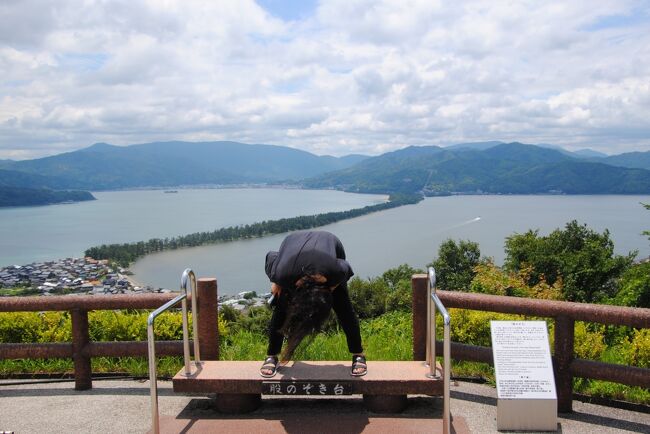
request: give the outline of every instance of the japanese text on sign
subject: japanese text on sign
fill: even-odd
[[[352,387],[350,383],[340,382],[278,382],[266,381],[262,383],[263,388],[262,393],[269,395],[285,395],[289,396],[294,395],[348,395],[352,394]]]

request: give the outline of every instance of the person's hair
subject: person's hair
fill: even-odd
[[[306,336],[312,335],[319,331],[324,323],[329,317],[332,305],[332,291],[327,287],[307,279],[301,288],[292,288],[288,291],[287,308],[287,314],[286,319],[281,329],[287,340],[286,345],[281,355],[281,359],[285,362],[290,360],[297,348]]]

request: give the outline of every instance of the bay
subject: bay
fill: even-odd
[[[228,189],[178,189],[176,193],[166,194],[161,190],[148,190],[93,192],[97,200],[87,202],[31,207],[0,208],[0,266],[17,265],[54,260],[67,257],[81,257],[87,248],[101,244],[120,243],[177,236],[202,231],[210,231],[223,227],[257,222],[264,220],[315,214],[332,211],[341,211],[384,202],[386,195],[365,195],[326,190],[307,190],[267,188]]]
[[[405,263],[423,268],[435,258],[439,245],[446,239],[468,239],[479,243],[483,255],[493,257],[497,264],[502,263],[504,256],[504,243],[507,236],[537,228],[542,236],[574,219],[599,232],[609,229],[617,253],[624,254],[637,249],[641,258],[650,256],[650,241],[640,233],[650,228],[650,213],[639,204],[650,202],[650,196],[459,196],[428,198],[418,204],[401,207],[340,222],[320,228],[334,233],[342,240],[349,260],[357,276],[364,278],[379,275],[388,269]],[[158,287],[177,288],[183,268],[192,268],[199,277],[217,277],[220,294],[234,294],[243,290],[268,291],[269,283],[264,271],[264,258],[268,250],[277,250],[285,234],[261,238],[164,252],[150,255],[137,261],[132,268],[138,281]]]

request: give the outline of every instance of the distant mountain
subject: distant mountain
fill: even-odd
[[[39,159],[20,161],[3,161],[4,168],[0,168],[0,186],[57,190],[98,190],[146,187],[167,187],[183,185],[218,185],[280,183],[300,183],[308,188],[332,188],[369,193],[422,192],[429,195],[463,193],[500,193],[504,194],[551,193],[589,194],[608,193],[650,194],[650,159],[650,152],[624,154],[617,156],[584,158],[597,152],[586,150],[574,153],[552,145],[537,146],[519,143],[485,142],[465,143],[443,148],[436,146],[412,146],[375,157],[352,155],[344,157],[320,156],[288,147],[222,141],[218,142],[157,142],[122,147],[99,143],[81,150]]]
[[[442,158],[451,153],[437,146],[425,146],[421,147],[411,146],[400,150],[383,154],[379,156],[369,158],[349,168],[326,174],[316,178],[303,181],[303,185],[313,188],[332,188],[371,193],[400,192],[414,192],[420,189],[428,173],[425,166],[430,159],[435,157]]]
[[[609,155],[589,149],[583,149],[576,151],[569,151],[557,145],[547,144],[535,144],[534,146],[551,149],[555,150],[568,156],[579,158],[586,158],[590,159],[597,158],[606,157]],[[506,143],[499,141],[489,141],[485,142],[474,142],[457,144],[445,147],[448,150],[478,150],[480,151],[489,149]]]
[[[631,168],[637,168],[650,170],[650,150],[645,152],[635,152],[625,153],[604,158],[600,161],[607,164],[615,166]]]
[[[476,142],[464,143],[447,146],[443,149],[452,150],[485,150],[499,145],[504,144],[504,142],[498,141],[488,141],[486,142]]]
[[[350,166],[357,164],[369,158],[371,158],[370,157],[366,155],[356,154],[348,154],[350,155],[343,156],[338,159],[345,164],[345,165]]]
[[[579,157],[588,158],[603,158],[608,157],[608,154],[607,154],[590,149],[579,149],[581,150],[573,151],[572,154]]]
[[[91,193],[84,191],[59,191],[44,189],[4,186],[0,185],[0,207],[46,205],[60,203],[95,200],[95,198]]]
[[[33,188],[38,189],[69,189],[74,182],[65,178],[49,176],[45,176],[13,170],[0,169],[0,186],[11,187]]]
[[[368,192],[423,192],[430,195],[462,193],[532,194],[541,193],[596,194],[612,193],[641,194],[650,193],[650,171],[615,167],[604,164],[584,161],[557,150],[514,142],[488,147],[484,150],[439,148],[435,147],[411,147],[365,160],[350,168],[333,172],[305,181],[305,185],[316,188],[341,188],[349,191]]]
[[[252,145],[226,141],[222,142],[158,142],[120,147],[104,143],[99,143],[81,150],[33,160],[17,161],[5,167],[12,170],[51,178],[67,188],[75,188],[95,190],[129,188],[134,187],[218,184],[270,183],[296,180],[321,174],[326,172],[345,168],[365,158],[361,156],[350,156],[346,158],[322,157],[292,148],[269,145]]]

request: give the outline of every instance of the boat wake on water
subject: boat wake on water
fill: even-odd
[[[472,219],[459,223],[443,228],[437,232],[444,232],[460,228],[480,221],[481,217],[479,216]]]

